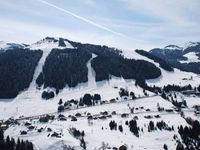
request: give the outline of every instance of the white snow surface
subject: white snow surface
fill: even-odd
[[[71,136],[68,131],[69,128],[74,127],[81,131],[84,130],[85,134],[85,140],[87,144],[87,149],[91,150],[100,149],[103,142],[108,145],[112,147],[118,147],[124,144],[127,144],[128,149],[133,150],[147,149],[149,150],[162,149],[164,144],[168,144],[167,145],[169,149],[175,149],[176,145],[176,141],[172,140],[175,133],[178,135],[177,130],[178,124],[187,125],[184,119],[179,114],[175,113],[157,112],[157,103],[159,103],[161,107],[169,108],[173,107],[171,103],[162,99],[158,96],[152,98],[145,98],[137,100],[129,101],[125,101],[121,103],[115,103],[107,105],[98,106],[86,108],[78,110],[71,110],[62,114],[66,116],[70,115],[74,115],[78,112],[79,113],[84,114],[84,112],[90,113],[93,115],[97,115],[101,112],[106,111],[110,114],[112,111],[116,111],[117,115],[113,115],[112,117],[105,120],[100,120],[100,119],[88,121],[86,117],[78,117],[78,122],[71,122],[69,116],[66,121],[61,121],[55,120],[48,123],[40,123],[36,121],[32,120],[32,125],[36,126],[38,129],[42,127],[45,129],[49,127],[54,131],[64,134],[61,138],[47,137],[50,132],[44,131],[38,134],[37,130],[28,131],[28,135],[20,135],[20,131],[24,130],[27,131],[26,127],[22,125],[26,120],[22,121],[20,126],[15,125],[10,127],[5,133],[7,135],[12,135],[15,139],[20,138],[25,140],[29,140],[33,142],[36,150],[43,149],[43,150],[56,149],[61,149],[65,145],[69,145],[74,146],[75,150],[81,149],[79,145],[79,141]],[[158,121],[165,120],[170,126],[174,125],[175,131],[164,131],[156,130],[158,131],[148,132],[146,126],[150,120],[154,121],[155,123]],[[139,134],[139,138],[133,135],[129,130],[128,126],[125,125],[125,123],[128,119],[130,121],[134,116],[138,117],[137,123],[140,128],[143,128],[144,131]],[[121,113],[129,113],[128,105],[136,107],[143,106],[145,109],[150,108],[152,112],[145,112],[145,110],[140,109],[131,114],[126,118],[121,118]],[[123,133],[119,132],[119,130],[115,130],[111,131],[109,128],[109,122],[114,119],[118,125],[123,125]],[[162,117],[160,118],[145,119],[144,116],[149,115],[153,116],[158,114]]]
[[[13,48],[14,47],[22,48],[25,47],[21,44],[11,43],[7,43],[3,41],[0,41],[0,50],[1,50],[5,51]]]
[[[176,45],[169,45],[165,47],[164,48],[164,49],[173,50],[181,50],[182,52],[183,48]]]
[[[198,56],[197,56],[195,52],[190,52],[188,53],[183,56],[187,57],[187,60],[185,61],[179,61],[182,63],[187,63],[196,62],[200,62],[200,60]]]
[[[95,73],[94,69],[92,68],[91,63],[92,59],[93,59],[98,56],[94,54],[92,54],[92,58],[87,62],[88,74],[88,86],[94,86],[92,87],[96,86]]]
[[[74,115],[78,112],[82,114],[90,113],[93,115],[99,115],[100,112],[107,111],[110,113],[115,110],[118,115],[114,115],[110,118],[103,120],[98,119],[90,122],[88,121],[86,116],[79,117],[77,122],[71,122],[69,117],[67,117],[67,121],[58,121],[57,119],[48,123],[40,123],[36,120],[32,120],[32,124],[38,128],[42,127],[45,129],[49,127],[54,131],[64,134],[61,138],[50,137],[46,136],[49,134],[46,130],[39,134],[36,130],[28,131],[28,135],[20,135],[20,131],[28,129],[22,124],[29,120],[24,120],[20,121],[20,125],[15,125],[10,127],[6,130],[5,135],[32,141],[36,150],[49,150],[62,149],[64,145],[71,145],[77,150],[81,149],[79,140],[71,136],[68,131],[69,128],[74,127],[85,132],[85,139],[88,150],[99,150],[103,142],[112,147],[118,147],[124,144],[126,144],[130,150],[135,149],[133,150],[149,149],[147,150],[163,149],[163,145],[167,143],[168,149],[175,149],[176,145],[176,141],[173,138],[174,134],[178,134],[177,129],[178,125],[187,125],[184,119],[177,113],[157,112],[157,104],[166,109],[172,109],[173,105],[170,102],[163,99],[159,96],[153,96],[154,94],[150,92],[146,92],[151,96],[148,98],[142,98],[135,100],[129,100],[116,103],[100,105],[94,107],[90,107],[67,111],[63,113],[65,116]],[[88,72],[88,82],[79,84],[74,88],[65,87],[55,98],[48,100],[43,100],[41,97],[42,89],[38,89],[35,81],[42,69],[46,58],[49,54],[53,47],[62,49],[64,47],[58,47],[58,43],[50,41],[40,41],[30,46],[31,50],[38,49],[43,49],[43,55],[36,68],[33,79],[28,89],[20,93],[15,99],[9,100],[0,100],[0,119],[7,119],[11,117],[17,118],[21,116],[28,116],[39,115],[49,113],[55,113],[56,115],[59,99],[62,98],[64,102],[73,99],[78,99],[87,93],[93,94],[97,93],[101,95],[102,100],[109,100],[118,97],[120,100],[119,93],[119,89],[124,88],[134,92],[137,97],[143,97],[144,95],[142,88],[135,86],[135,80],[126,80],[112,76],[111,75],[111,80],[107,81],[95,82],[95,73],[91,65],[91,61],[97,56],[92,53],[92,58],[87,62]],[[175,69],[174,72],[167,72],[160,67],[162,74],[158,79],[146,80],[149,85],[163,86],[168,84],[185,85],[190,84],[194,86],[198,86],[200,82],[200,76],[192,73],[185,72]],[[148,132],[146,127],[145,127],[150,120],[154,121],[159,121],[163,120],[169,124],[174,126],[175,131],[158,131]],[[139,127],[143,127],[144,133],[140,132],[140,137],[138,138],[131,133],[125,123],[127,120],[131,120],[134,116],[138,116],[139,120],[137,122]],[[128,50],[123,50],[123,55],[128,58],[133,59],[142,59],[153,63],[159,67],[159,64],[145,57],[140,55],[134,51]],[[116,131],[111,131],[109,128],[109,122],[114,119],[118,125],[123,125],[123,133]],[[190,110],[193,105],[200,104],[199,99],[194,97],[183,97],[187,102]],[[144,109],[139,109],[134,111],[134,114],[130,114],[128,118],[121,118],[121,113],[131,113],[127,106],[136,107],[134,108],[144,106]],[[159,115],[162,117],[157,119],[154,116],[151,120],[143,118],[147,115]],[[194,114],[188,110],[184,110],[186,115],[195,118]],[[65,43],[67,48],[73,48],[69,43]],[[148,107],[151,111],[149,112],[145,111]],[[181,96],[177,97],[181,100]]]
[[[170,72],[163,69],[159,67],[159,64],[148,58],[137,53],[133,50],[124,50],[123,53],[124,56],[131,59],[140,59],[145,60],[149,62],[153,63],[158,67],[160,68],[161,72],[162,75],[159,77],[155,79],[146,80],[149,85],[163,86],[169,84],[174,84],[183,86],[186,85],[190,84],[194,86],[198,86],[200,82],[200,75],[195,74],[193,73],[181,71],[179,69],[175,69],[174,67],[174,72]]]
[[[0,41],[0,47],[1,49],[5,49],[7,47],[7,43],[3,41]]]
[[[186,49],[189,47],[193,47],[198,45],[200,43],[198,42],[188,42],[186,43],[185,43],[183,48]]]
[[[63,47],[59,46],[58,41],[58,39],[51,40],[49,39],[44,39],[42,40],[37,42],[31,45],[30,46],[29,48],[33,50],[38,49],[43,49],[41,50],[50,49],[56,48],[60,49],[69,48],[74,48],[68,41],[64,40],[64,42],[66,46]],[[53,40],[57,40],[56,42]]]
[[[67,88],[67,87],[60,92],[54,99],[48,100],[44,100],[41,98],[42,90],[35,90],[22,92],[19,96],[9,102],[5,100],[1,100],[0,103],[0,119],[4,119],[8,118],[12,116],[15,117],[24,116],[28,116],[44,114],[51,112],[56,112],[57,110],[57,103],[58,103],[60,98],[61,98],[65,101],[72,99],[78,99],[87,93],[93,94],[97,93],[100,94],[103,100],[109,100],[113,98],[119,97],[119,88],[127,88],[129,91],[133,91],[136,95],[137,96],[144,96],[143,91],[144,90],[139,87],[134,86],[136,81],[132,80],[126,80],[113,77],[114,78],[109,81],[107,81],[97,82],[95,86],[93,85],[88,86],[88,84],[86,83],[79,84],[76,88]],[[147,91],[148,94],[153,95],[152,93],[148,92]],[[118,87],[118,88],[114,88],[114,87]]]

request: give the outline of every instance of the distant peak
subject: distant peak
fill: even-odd
[[[53,43],[58,42],[58,39],[53,37],[52,37],[45,37],[45,38],[35,43],[48,43],[55,42]]]
[[[61,38],[49,37],[45,37],[45,38],[35,43],[30,46],[31,49],[51,49],[56,48],[60,49],[67,48],[74,48],[68,41],[67,39]]]
[[[199,45],[200,45],[200,42],[190,42],[192,41],[188,42],[184,44],[184,49],[187,49],[189,47],[193,47]]]
[[[7,51],[5,50],[10,50],[18,48],[24,48],[25,46],[21,44],[13,43],[7,43],[3,41],[0,41],[0,50]]]
[[[0,41],[0,45],[6,43],[5,41]]]
[[[176,45],[169,45],[165,47],[164,48],[164,49],[173,50],[183,50],[183,48]]]

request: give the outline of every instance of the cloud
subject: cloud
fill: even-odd
[[[200,5],[200,0],[169,0],[165,1],[161,0],[153,0],[155,1],[145,0],[118,0],[121,4],[121,6],[129,10],[129,12],[133,17],[140,19],[138,20],[147,25],[142,27],[139,25],[137,25],[145,30],[138,35],[138,38],[151,41],[155,43],[166,44],[174,43],[179,44],[192,40],[199,40],[200,38],[199,23],[200,25],[200,13],[199,9]]]
[[[89,6],[94,8],[98,7],[95,1],[96,0],[84,0],[84,3]]]
[[[37,41],[42,39],[47,36],[57,37],[61,37],[66,38],[70,40],[86,43],[89,43],[101,45],[107,45],[112,47],[127,48],[128,46],[132,47],[126,42],[126,40],[123,41],[124,44],[121,43],[121,39],[118,37],[107,34],[102,35],[101,33],[95,32],[89,35],[87,31],[77,30],[66,30],[62,28],[58,28],[50,26],[48,26],[40,24],[26,23],[10,20],[1,20],[0,29],[1,36],[5,37],[1,40],[3,40],[7,42],[14,42],[19,43],[23,42],[24,43],[31,44]]]
[[[57,9],[58,10],[63,12],[74,17],[83,21],[99,28],[109,32],[116,35],[124,37],[125,37],[127,36],[119,32],[113,31],[113,30],[106,27],[107,26],[100,25],[100,24],[86,18],[76,14],[72,12],[57,6],[44,0],[38,0],[38,1],[43,3],[47,5]]]
[[[31,43],[39,40],[47,36],[56,36],[68,38],[72,40],[97,44],[103,44],[116,47],[129,49],[142,48],[149,49],[153,47],[163,47],[169,44],[181,44],[188,41],[198,41],[200,38],[200,32],[199,27],[200,21],[199,0],[169,0],[165,1],[161,0],[156,0],[152,1],[148,0],[113,0],[115,1],[77,0],[70,1],[60,0],[55,1],[53,0],[31,0],[27,1],[23,0],[17,1],[8,0],[6,1],[0,1],[0,8],[2,13],[0,15],[0,40],[27,42]]]
[[[152,19],[159,19],[156,21],[159,21],[171,24],[171,23],[181,25],[189,25],[195,21],[191,22],[191,15],[194,16],[199,16],[200,14],[199,10],[198,9],[200,6],[200,1],[198,0],[169,0],[165,1],[161,0],[156,0],[152,1],[148,0],[139,0],[141,1],[133,0],[118,0],[124,4],[130,10],[134,12],[136,12]],[[198,18],[197,19],[199,22]]]

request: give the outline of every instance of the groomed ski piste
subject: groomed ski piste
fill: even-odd
[[[127,80],[111,76],[111,80],[107,81],[95,82],[95,73],[91,65],[91,60],[96,57],[94,54],[87,64],[88,70],[88,82],[80,84],[74,88],[65,87],[55,98],[48,100],[43,100],[41,97],[42,90],[37,88],[35,82],[37,77],[42,70],[42,68],[47,57],[53,48],[60,48],[57,43],[50,43],[45,41],[31,45],[31,50],[38,49],[43,50],[43,55],[38,64],[35,70],[34,76],[29,88],[19,94],[15,99],[9,100],[0,100],[0,119],[5,120],[9,118],[13,118],[17,119],[21,117],[23,118],[45,114],[53,114],[57,118],[47,123],[42,123],[37,120],[39,119],[19,119],[19,125],[11,125],[5,132],[5,134],[13,137],[33,142],[35,150],[47,150],[64,149],[68,146],[72,147],[76,150],[83,149],[80,145],[80,141],[69,133],[69,129],[73,127],[85,133],[84,139],[88,150],[98,149],[107,149],[115,147],[119,148],[122,145],[126,145],[128,149],[140,150],[145,149],[152,150],[163,149],[163,145],[166,144],[170,150],[176,149],[177,142],[172,138],[176,134],[180,140],[177,127],[181,125],[188,126],[184,118],[177,112],[158,112],[157,108],[158,104],[166,109],[175,109],[171,102],[164,99],[160,96],[156,96],[152,93],[147,91],[148,97],[145,96],[142,88],[135,86],[135,80]],[[100,94],[103,100],[109,100],[118,97],[120,100],[119,91],[120,88],[128,89],[129,91],[133,91],[138,99],[132,100],[122,100],[118,102],[95,106],[64,111],[62,114],[66,117],[66,121],[60,121],[58,117],[60,113],[57,113],[58,102],[62,98],[64,102],[71,99],[78,99],[87,93],[94,94]],[[198,86],[200,82],[200,76],[192,73],[185,72],[175,69],[174,72],[169,72],[160,68],[158,64],[147,58],[138,54],[134,51],[128,50],[123,50],[123,55],[128,58],[139,59],[146,60],[153,63],[161,69],[162,74],[159,78],[146,81],[150,85],[163,86],[169,84]],[[182,97],[186,100],[188,107],[187,109],[183,109],[184,115],[199,120],[199,117],[194,115],[193,105],[200,105],[199,97],[189,96],[178,94],[177,99],[181,101]],[[157,122],[162,120],[174,127],[174,131],[157,130],[148,133],[148,125],[150,121]],[[129,127],[124,124],[134,118],[137,118],[137,126],[144,129],[139,132],[139,137],[137,137],[130,132]],[[118,130],[109,130],[109,122],[114,119],[116,123],[123,126],[123,133]],[[105,119],[99,119],[100,114],[105,111],[112,116]],[[29,130],[24,124],[29,121],[36,129]],[[48,136],[54,132],[58,133],[62,136],[60,138]],[[78,113],[82,116],[77,117],[77,121],[71,121],[71,117]],[[94,120],[88,120],[88,113],[93,116],[97,116],[98,119]],[[130,113],[130,107],[139,108],[132,113]],[[27,131],[27,135],[21,135],[20,131]],[[124,119],[121,115],[125,113],[128,114]],[[68,43],[66,43],[67,47],[74,48]],[[153,117],[149,119],[144,117],[149,115]],[[41,133],[36,130],[42,128],[43,128]],[[51,128],[51,132],[47,132],[47,128]],[[117,114],[111,114],[114,110]],[[154,117],[157,115],[161,116],[158,118]],[[189,80],[183,80],[183,78],[187,78]]]

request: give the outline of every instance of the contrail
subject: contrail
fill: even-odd
[[[44,0],[37,0],[49,6],[53,7],[74,17],[90,24],[104,30],[116,35],[121,36],[127,38],[128,38],[127,36],[123,34],[112,30],[104,26],[94,22],[94,21],[88,19],[78,15],[67,10],[57,6]]]

